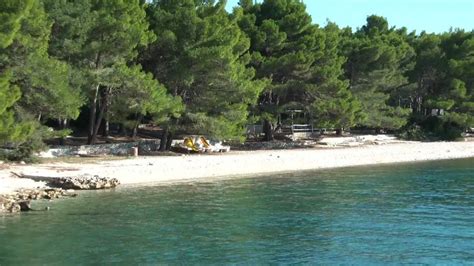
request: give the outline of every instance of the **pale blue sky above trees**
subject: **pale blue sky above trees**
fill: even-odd
[[[440,33],[447,31],[451,28],[462,28],[469,31],[474,29],[474,0],[304,0],[309,12],[312,16],[314,22],[321,25],[325,25],[327,19],[336,23],[341,27],[350,26],[355,29],[365,24],[366,17],[373,14],[385,17],[387,18],[391,26],[403,27],[407,27],[409,31],[415,30],[419,33],[423,30],[430,32]],[[232,11],[232,7],[237,5],[238,0],[228,0],[228,9]]]

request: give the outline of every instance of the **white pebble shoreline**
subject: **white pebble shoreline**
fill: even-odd
[[[474,157],[474,141],[464,142],[407,142],[379,145],[371,145],[356,147],[289,150],[240,151],[216,155],[205,155],[142,157],[130,159],[97,162],[92,164],[70,163],[52,163],[36,165],[13,165],[0,171],[0,194],[9,193],[20,188],[33,188],[44,184],[25,179],[19,179],[11,176],[11,171],[28,175],[57,177],[87,174],[116,178],[123,184],[141,184],[161,182],[169,182],[210,178],[225,178],[272,173],[366,165],[421,161],[451,159],[466,158]]]

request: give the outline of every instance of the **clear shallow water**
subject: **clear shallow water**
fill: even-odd
[[[79,197],[47,203],[53,209],[46,211],[0,216],[0,265],[49,264],[99,264],[110,263],[133,264],[225,264],[231,263],[246,264],[277,263],[362,264],[401,263],[474,264],[474,160],[464,160],[350,168],[220,181],[192,183],[150,187],[123,187],[113,191],[89,192],[81,193]],[[36,203],[38,209],[46,203]]]

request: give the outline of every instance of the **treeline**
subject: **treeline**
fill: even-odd
[[[274,132],[290,110],[298,110],[306,121],[317,127],[332,128],[340,131],[351,128],[367,128],[379,130],[397,130],[412,138],[435,136],[448,139],[454,138],[467,128],[474,126],[474,33],[458,29],[442,34],[408,32],[406,28],[390,27],[386,19],[378,16],[369,16],[365,25],[354,31],[329,22],[325,27],[315,25],[302,2],[297,0],[266,0],[258,4],[251,0],[242,0],[231,14],[225,10],[226,1],[178,0],[156,0],[151,2],[136,0],[1,0],[0,8],[0,144],[27,153],[39,148],[43,139],[71,134],[71,128],[88,135],[88,143],[95,144],[98,135],[107,135],[111,124],[116,125],[133,135],[141,122],[154,122],[164,128],[162,149],[175,132],[186,132],[243,141],[246,125],[263,122],[266,140],[271,140]]]

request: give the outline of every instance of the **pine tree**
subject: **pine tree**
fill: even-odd
[[[64,119],[75,119],[79,114],[79,108],[83,105],[83,100],[79,90],[73,88],[70,83],[71,67],[65,63],[50,57],[48,53],[49,40],[51,32],[51,26],[52,22],[48,18],[44,10],[41,2],[35,0],[30,13],[22,21],[21,26],[13,42],[7,50],[8,60],[13,73],[13,77],[11,82],[20,87],[22,97],[18,104],[22,111],[22,116],[34,116],[39,119],[43,118],[63,120]]]
[[[474,38],[474,31],[466,32],[463,30],[457,30],[448,34],[448,36],[444,36],[441,46],[446,56],[448,69],[447,72],[447,78],[445,82],[444,90],[434,92],[434,97],[436,102],[452,101],[453,105],[445,109],[448,111],[446,119],[450,122],[454,123],[463,129],[474,127]]]
[[[12,72],[8,65],[8,58],[6,54],[6,49],[8,49],[20,28],[22,20],[27,16],[30,11],[33,4],[33,0],[25,1],[6,0],[0,2],[0,21],[2,21],[0,25],[0,145],[10,141],[19,141],[25,139],[31,132],[31,127],[26,124],[17,123],[15,119],[14,114],[11,108],[19,99],[21,95],[20,89],[16,86],[11,85],[10,80],[12,76]]]
[[[81,73],[86,81],[83,85],[86,95],[89,100],[89,113],[88,144],[95,144],[98,132],[107,111],[107,105],[113,89],[122,87],[113,80],[103,80],[105,72],[118,72],[114,68],[132,61],[137,57],[139,48],[145,46],[154,39],[154,35],[148,31],[148,24],[145,18],[144,2],[137,0],[118,1],[108,0],[55,1],[45,0],[47,11],[54,21],[52,41],[50,52],[57,57],[70,63]]]
[[[259,115],[264,121],[265,140],[272,140],[274,131],[277,125],[280,114],[291,108],[306,109],[301,99],[306,82],[311,76],[312,66],[324,44],[321,31],[311,22],[311,18],[307,12],[304,4],[295,0],[267,0],[260,4],[252,4],[248,2],[241,2],[244,15],[240,20],[239,24],[243,31],[247,33],[251,40],[252,61],[250,65],[257,70],[257,78],[266,78],[271,80],[270,84],[266,87],[259,100]]]
[[[121,65],[113,68],[114,73],[110,73],[105,77],[104,82],[115,80],[116,85],[110,84],[110,87],[117,86],[114,92],[114,97],[111,97],[110,102],[106,105],[109,109],[109,121],[119,123],[132,130],[132,137],[136,137],[138,126],[145,116],[151,116],[154,122],[161,123],[165,122],[172,117],[179,117],[182,111],[182,104],[179,98],[169,95],[165,87],[158,82],[150,73],[145,73],[140,66],[131,66]],[[109,76],[114,74],[115,78]]]
[[[324,30],[313,24],[304,4],[300,1],[290,0],[267,0],[260,4],[253,4],[249,1],[240,1],[244,15],[240,21],[240,26],[251,38],[252,61],[251,65],[257,69],[257,77],[271,79],[271,83],[260,97],[260,117],[264,119],[265,140],[273,140],[273,132],[281,114],[293,109],[303,110],[309,118],[307,122],[322,127],[340,128],[349,127],[354,124],[359,105],[348,89],[348,83],[343,79],[341,67],[345,59],[339,52],[340,31],[335,24],[329,23]]]
[[[358,125],[371,128],[380,129],[397,129],[405,125],[410,114],[411,110],[400,105],[398,101],[394,100],[392,97],[400,88],[410,85],[405,74],[413,67],[412,60],[414,54],[413,50],[401,34],[393,28],[389,28],[386,19],[376,16],[369,16],[367,19],[367,24],[353,34],[347,31],[345,35],[348,39],[344,47],[345,54],[348,58],[346,65],[346,74],[350,81],[350,88],[352,93],[361,102],[362,110]]]
[[[339,44],[342,39],[342,33],[335,23],[328,22],[327,26],[324,29],[324,48],[320,57],[315,62],[313,66],[314,71],[312,75],[313,77],[310,81],[312,85],[307,92],[312,96],[311,111],[315,121],[316,126],[326,128],[336,128],[341,134],[343,129],[352,127],[358,119],[361,108],[361,104],[352,94],[349,89],[349,82],[342,77],[344,73],[343,68],[346,58],[342,56],[339,50],[340,48]]]
[[[413,111],[414,116],[424,117],[428,111],[424,105],[424,103],[432,92],[436,84],[440,84],[440,80],[445,77],[445,65],[446,67],[445,55],[440,46],[441,42],[440,36],[435,34],[427,34],[423,32],[418,36],[414,37],[410,41],[411,46],[414,48],[416,55],[416,60],[415,65],[412,71],[407,72],[411,82],[415,84],[415,88],[408,90],[402,94],[402,96],[407,104]]]
[[[414,83],[413,89],[406,92],[405,96],[414,113],[413,122],[420,124],[424,130],[430,134],[443,139],[453,139],[460,136],[463,130],[474,126],[474,106],[472,72],[474,59],[473,55],[474,47],[474,33],[461,30],[440,34],[428,34],[424,32],[409,39],[417,54],[415,67],[409,74],[409,78]]]
[[[215,4],[204,2],[197,3],[192,0],[180,1],[153,1],[149,7],[148,12],[151,28],[158,38],[143,55],[143,64],[145,69],[153,73],[156,78],[165,85],[174,96],[181,97],[186,109],[184,116],[178,121],[169,127],[166,131],[182,130],[196,134],[204,134],[211,137],[241,140],[243,135],[248,116],[248,107],[255,103],[263,84],[259,81],[253,81],[254,70],[245,66],[249,59],[247,51],[249,46],[249,40],[240,30],[236,22],[237,18],[230,16],[225,10],[225,1],[219,1]]]

